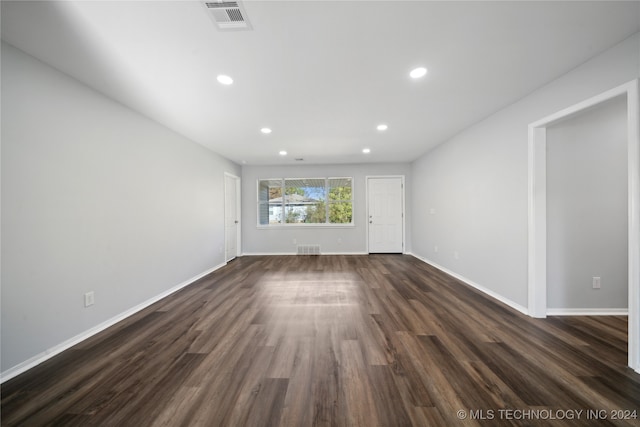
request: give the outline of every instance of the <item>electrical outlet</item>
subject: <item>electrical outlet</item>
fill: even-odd
[[[295,238],[292,239],[292,244],[295,245],[297,244],[297,239]]]
[[[339,238],[338,237],[337,242],[340,246],[342,244],[342,240],[343,239]]]
[[[434,247],[434,251],[436,254],[439,250],[439,249],[437,245],[435,246]]]
[[[459,259],[459,253],[458,251],[454,251],[454,259]]]
[[[600,289],[601,287],[601,278],[599,277],[593,277],[592,280],[592,285],[593,289]]]
[[[84,294],[84,306],[87,307],[94,305],[95,301],[94,294],[94,292],[92,291]]]

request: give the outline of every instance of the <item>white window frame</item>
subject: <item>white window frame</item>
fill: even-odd
[[[340,176],[338,177],[307,177],[297,178],[293,177],[275,178],[258,178],[256,182],[256,192],[257,228],[262,229],[287,228],[351,228],[355,227],[355,204],[354,200],[355,180],[353,176]],[[324,180],[326,193],[325,196],[325,203],[326,215],[325,213],[326,222],[322,223],[286,223],[285,212],[284,193],[286,192],[285,187],[286,180]],[[330,223],[329,220],[329,180],[334,179],[351,179],[351,198],[352,214],[350,223]],[[283,217],[281,223],[273,224],[260,224],[260,208],[261,204],[260,195],[260,181],[280,181],[283,195],[282,208],[282,213]]]

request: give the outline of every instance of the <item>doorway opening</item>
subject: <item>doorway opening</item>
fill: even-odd
[[[627,104],[626,96],[621,95],[547,128],[546,185],[547,208],[547,315],[628,315],[628,214],[626,110]]]
[[[544,318],[547,314],[547,221],[546,163],[547,127],[620,96],[626,96],[627,104],[628,225],[628,366],[640,373],[640,128],[638,79],[629,82],[530,124],[529,129],[529,169],[528,280],[528,311],[530,316]]]

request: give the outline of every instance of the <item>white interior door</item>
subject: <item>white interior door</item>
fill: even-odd
[[[239,199],[239,178],[225,173],[225,257],[225,261],[227,262],[237,257],[238,252],[239,230]]]
[[[369,177],[367,180],[368,202],[368,253],[403,253],[404,228],[403,195],[404,191],[402,177]]]

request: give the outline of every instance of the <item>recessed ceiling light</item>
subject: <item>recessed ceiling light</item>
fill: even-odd
[[[269,134],[273,131],[269,128],[265,128],[267,127],[261,129],[261,132],[265,134]]]
[[[371,150],[369,148],[365,148],[361,151],[366,154],[370,153]]]
[[[427,73],[427,69],[423,67],[413,69],[410,73],[410,76],[415,79],[425,76]]]
[[[388,125],[384,124],[381,124],[377,126],[377,130],[382,131],[384,131],[388,129]]]
[[[287,151],[282,150],[283,151],[281,151],[278,153],[282,156],[286,156],[287,155]]]
[[[230,77],[226,75],[218,75],[217,78],[218,82],[225,85],[230,85],[233,83],[233,79]]]

